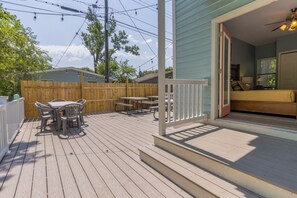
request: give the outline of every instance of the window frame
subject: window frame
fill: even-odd
[[[273,89],[276,89],[278,84],[277,83],[277,58],[275,57],[269,57],[265,58],[260,58],[256,60],[256,85],[258,85],[258,81],[257,81],[259,77],[264,76],[274,75],[275,81],[275,82],[274,86],[270,86],[267,84],[263,87],[268,87],[268,86]],[[275,72],[259,73],[258,72],[258,67],[262,65],[259,62],[263,60],[269,60],[267,59],[271,59],[271,63],[274,59],[275,61]],[[264,85],[259,84],[262,86]]]

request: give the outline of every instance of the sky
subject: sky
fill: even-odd
[[[87,49],[82,43],[81,36],[81,32],[86,32],[87,22],[83,23],[85,14],[68,11],[58,6],[67,7],[86,12],[89,6],[93,4],[97,4],[97,15],[104,17],[104,0],[88,0],[12,0],[0,0],[2,7],[12,14],[17,16],[17,17],[25,27],[30,27],[35,35],[41,49],[47,51],[52,60],[52,65],[56,68],[73,66],[78,68],[85,67],[93,68],[93,64],[92,57]],[[136,56],[120,51],[116,53],[118,60],[129,60],[129,64],[137,69],[143,71],[148,70],[157,69],[158,65],[157,49],[158,43],[157,36],[157,0],[108,0],[110,18],[112,15],[117,22],[117,30],[125,30],[128,36],[129,41],[131,45],[136,44],[140,49],[140,56]],[[166,0],[166,38],[171,41],[166,41],[166,67],[172,66],[172,1]],[[140,34],[137,28],[147,31],[151,35]],[[71,14],[77,16],[70,16],[66,14]],[[75,36],[79,30],[79,35]],[[128,24],[128,27],[123,24]],[[62,15],[64,15],[61,21]]]

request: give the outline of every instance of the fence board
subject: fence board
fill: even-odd
[[[75,82],[62,82],[40,81],[21,81],[21,87],[22,95],[25,99],[25,112],[26,118],[34,118],[38,117],[38,112],[34,104],[37,101],[46,104],[50,101],[56,98],[75,101],[79,99],[83,98],[87,100],[85,111],[87,113],[93,113],[110,112],[114,111],[114,103],[118,101],[119,97],[128,96],[140,96],[158,95],[157,84],[139,84],[131,83],[127,84],[123,83],[97,83]]]

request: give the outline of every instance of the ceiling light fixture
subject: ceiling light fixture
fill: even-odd
[[[279,29],[282,29],[280,30],[285,31],[287,27],[287,24],[284,24],[280,26]]]

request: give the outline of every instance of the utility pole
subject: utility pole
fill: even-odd
[[[105,0],[105,26],[104,24],[105,32],[105,82],[108,83],[109,83],[109,55],[108,50],[109,52],[108,39],[108,31],[109,27],[108,16],[108,0]]]

